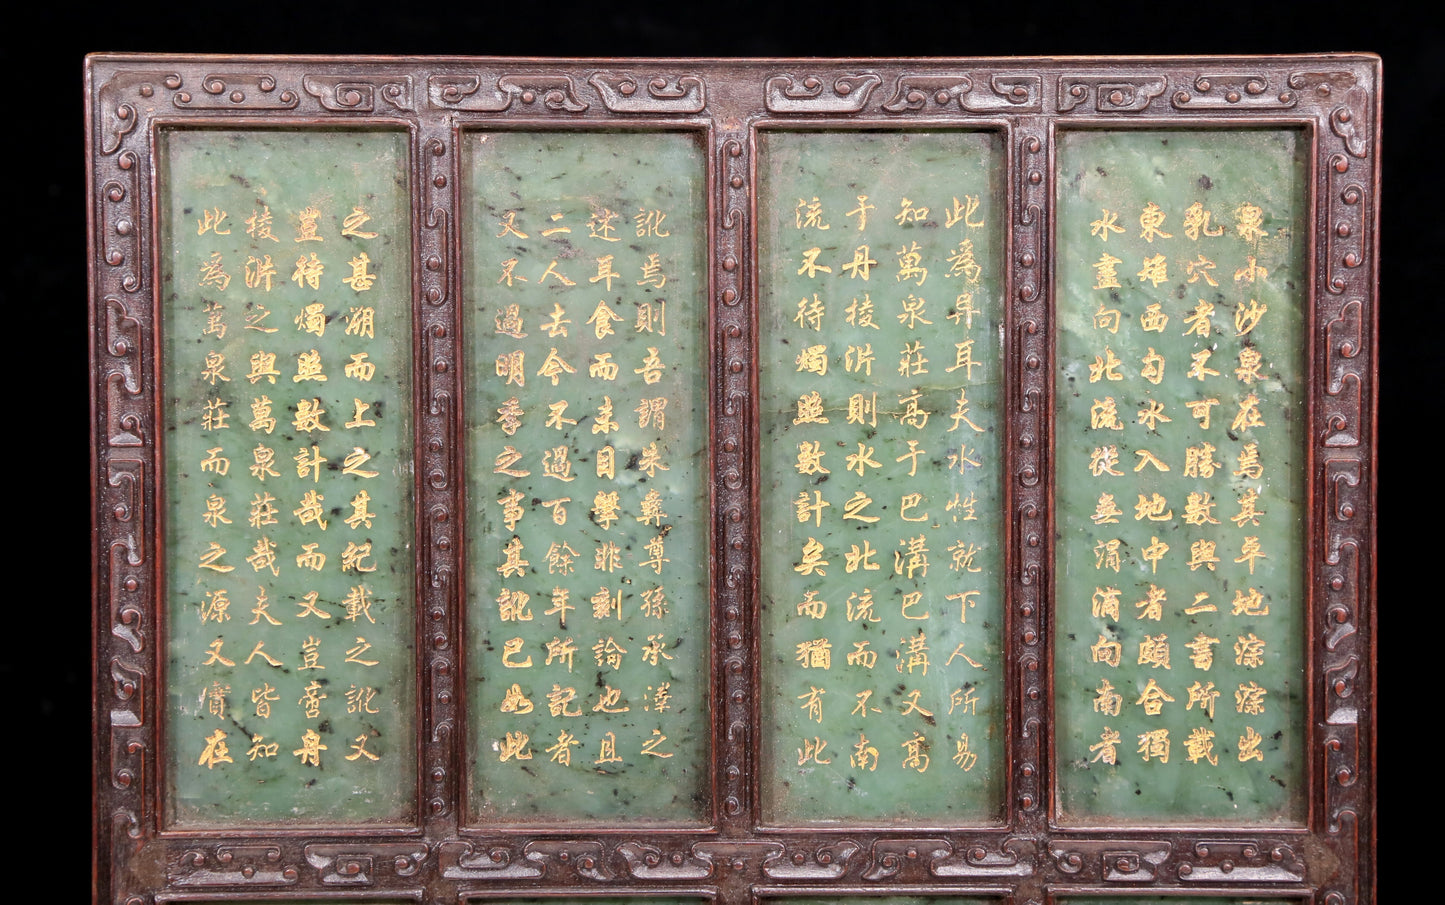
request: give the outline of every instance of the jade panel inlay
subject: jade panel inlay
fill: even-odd
[[[1055,732],[1060,810],[1071,821],[1205,821],[1298,822],[1304,816],[1306,424],[1308,137],[1293,131],[1072,131],[1059,135],[1057,245]]]
[[[992,132],[835,133],[778,131],[758,135],[761,584],[763,736],[759,783],[765,823],[992,821],[1000,816],[1003,784],[1005,663],[1002,648],[1002,491],[1003,159],[1001,138]]]
[[[472,800],[483,820],[521,822],[552,820],[696,822],[704,818],[708,780],[709,533],[706,302],[705,160],[700,133],[495,133],[466,136],[463,250],[467,359],[469,714]]]
[[[164,474],[167,812],[172,823],[185,826],[402,820],[411,814],[415,785],[413,610],[410,232],[407,135],[399,132],[173,130],[158,134]]]

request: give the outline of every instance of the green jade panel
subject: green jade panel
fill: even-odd
[[[1063,131],[1058,142],[1057,293],[1055,720],[1060,815],[1072,822],[1299,822],[1305,814],[1305,406],[1309,140],[1295,131]]]
[[[397,132],[172,130],[159,134],[164,460],[167,816],[177,826],[403,821],[412,814],[415,789],[410,230],[407,135]]]
[[[517,823],[568,820],[698,823],[705,818],[709,737],[709,570],[705,159],[699,133],[496,133],[470,134],[465,142],[466,220],[463,227],[467,333],[468,570],[471,796],[482,820]]]
[[[993,132],[763,133],[759,137],[759,305],[761,461],[761,600],[764,733],[760,785],[764,819],[768,824],[897,823],[1000,819],[1004,774],[1004,710],[1002,490],[1003,163],[1001,139]]]

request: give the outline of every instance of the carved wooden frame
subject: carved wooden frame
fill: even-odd
[[[93,470],[94,900],[128,905],[181,899],[378,898],[435,903],[514,896],[681,895],[746,905],[766,896],[919,894],[996,896],[1032,905],[1068,895],[1153,894],[1278,898],[1347,905],[1375,900],[1375,500],[1380,69],[1376,57],[1140,59],[619,61],[518,59],[157,57],[101,55],[87,61]],[[159,825],[156,612],[161,540],[158,536],[154,135],[160,124],[391,125],[409,130],[412,151],[418,676],[421,688],[415,821],[400,830],[173,832]],[[1063,125],[1295,126],[1308,132],[1313,147],[1309,383],[1309,809],[1303,829],[1062,828],[1051,821],[1050,610],[1052,591],[1052,245],[1054,130]],[[556,130],[596,126],[701,129],[707,134],[713,508],[713,784],[711,825],[700,830],[502,831],[462,823],[458,576],[460,543],[458,309],[458,130],[494,124]],[[1007,136],[1006,503],[1016,529],[1006,540],[1008,819],[998,828],[760,831],[753,771],[760,718],[755,563],[759,534],[756,399],[755,136],[760,125],[813,127],[990,126]]]

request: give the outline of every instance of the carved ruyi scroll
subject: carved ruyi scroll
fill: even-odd
[[[1304,900],[1349,905],[1374,901],[1376,263],[1380,70],[1372,56],[1115,60],[373,60],[94,56],[87,62],[92,346],[96,901],[502,901],[880,903]]]

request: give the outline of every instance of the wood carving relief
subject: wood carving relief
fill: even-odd
[[[702,112],[706,107],[706,93],[704,80],[694,75],[667,76],[638,76],[610,72],[594,74],[588,81],[598,91],[603,103],[609,111],[617,113],[658,114],[694,114]]]

